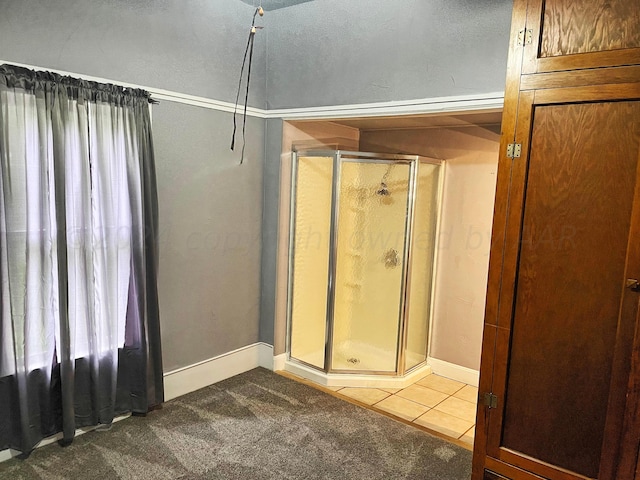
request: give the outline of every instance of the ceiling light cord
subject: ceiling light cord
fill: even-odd
[[[244,154],[246,143],[246,124],[249,90],[254,42],[254,40],[257,29],[263,27],[256,27],[255,22],[257,15],[264,16],[264,11],[261,5],[255,9],[254,13],[248,39],[244,54],[240,75],[233,115],[233,130],[230,148],[233,152],[235,147],[235,139],[237,128],[237,124],[236,117],[244,70],[248,59],[246,89],[243,116],[243,127],[242,131],[243,143],[241,154],[240,164],[242,164],[244,159]]]

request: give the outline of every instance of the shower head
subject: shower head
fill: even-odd
[[[390,173],[393,166],[392,162],[387,167],[387,168],[381,180],[380,184],[380,188],[376,191],[376,195],[378,195],[384,197],[389,197],[391,193],[390,192],[387,185],[387,179]],[[383,203],[387,203],[386,201]]]
[[[390,191],[389,191],[387,186],[385,182],[383,180],[380,185],[380,190],[379,188],[376,192],[377,195],[384,196],[388,196],[390,195]]]

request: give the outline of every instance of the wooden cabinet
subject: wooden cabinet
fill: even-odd
[[[478,411],[473,480],[491,478],[576,480],[580,479],[631,480],[638,477],[640,434],[640,345],[639,316],[640,288],[633,282],[640,277],[640,0],[516,0],[514,6],[489,274],[480,383],[481,401]]]
[[[634,64],[640,64],[640,18],[637,0],[529,0],[526,6],[526,26],[522,26],[525,45],[522,73],[527,74]]]

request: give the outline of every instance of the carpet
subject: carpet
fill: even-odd
[[[70,446],[63,448],[56,444],[37,449],[25,460],[13,459],[0,464],[0,479],[40,479],[53,480],[84,479],[198,480],[202,479],[247,480],[298,479],[337,479],[388,480],[397,479],[448,480],[469,479],[471,472],[471,452],[420,430],[261,368],[258,368],[165,403],[162,409],[150,413],[145,417],[133,417],[114,424],[110,431],[94,431],[77,437]]]

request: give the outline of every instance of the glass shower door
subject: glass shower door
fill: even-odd
[[[293,236],[290,307],[290,357],[318,368],[324,368],[327,313],[328,280],[330,249],[330,233],[332,213],[332,194],[334,157],[328,156],[324,157],[312,156],[300,156],[295,161],[295,191],[293,196],[295,213],[292,225]]]
[[[410,270],[408,290],[408,312],[405,347],[405,371],[426,362],[431,312],[436,240],[436,232],[440,206],[440,191],[441,165],[421,160],[417,176],[412,235],[413,240],[410,264]]]
[[[342,158],[340,176],[336,254],[335,295],[330,370],[335,371],[396,372],[399,338],[403,306],[406,245],[409,205],[411,164],[379,160],[352,160]]]

